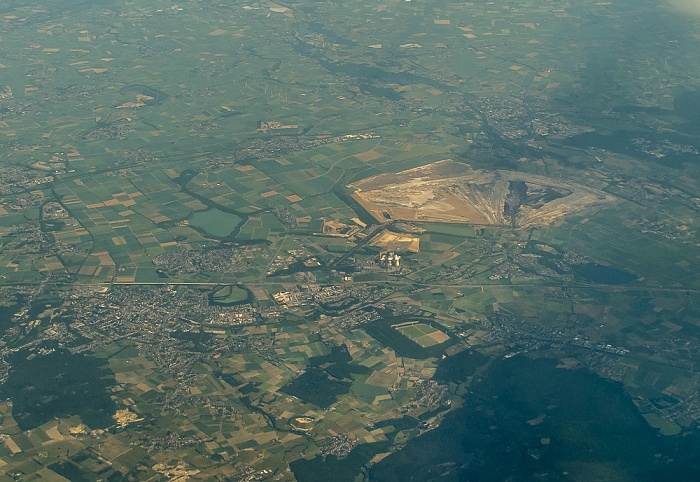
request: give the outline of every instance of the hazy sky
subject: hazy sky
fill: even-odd
[[[671,5],[685,12],[691,13],[693,14],[700,15],[700,0],[670,0]]]

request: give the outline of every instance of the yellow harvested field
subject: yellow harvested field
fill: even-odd
[[[89,266],[83,265],[78,272],[78,275],[83,276],[92,276],[95,274],[97,267],[93,266]]]
[[[440,331],[436,331],[426,336],[433,340],[436,344],[439,344],[449,340],[449,336],[444,333]]]
[[[397,380],[397,374],[393,373],[388,373],[378,370],[373,372],[371,376],[367,379],[366,383],[371,385],[388,388],[392,386]]]

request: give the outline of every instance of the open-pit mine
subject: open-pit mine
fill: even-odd
[[[613,202],[615,198],[599,190],[568,181],[513,171],[500,170],[490,171],[472,169],[469,165],[449,160],[438,162],[396,173],[386,173],[361,180],[348,186],[354,199],[379,221],[400,220],[506,226],[517,228],[539,225],[547,225],[567,215]]]

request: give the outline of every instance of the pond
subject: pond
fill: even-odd
[[[208,235],[219,238],[230,236],[242,221],[242,218],[234,214],[224,212],[217,209],[210,209],[206,211],[196,212],[189,221],[190,225],[203,231]]]

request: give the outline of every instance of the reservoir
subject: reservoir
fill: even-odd
[[[242,221],[242,218],[234,214],[224,212],[217,209],[208,209],[210,210],[195,213],[189,221],[189,225],[204,231],[207,235],[219,238],[223,238],[232,234]]]

